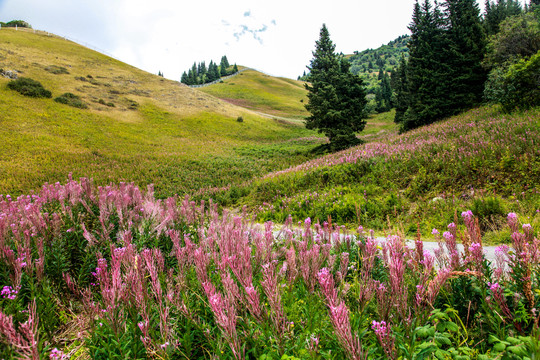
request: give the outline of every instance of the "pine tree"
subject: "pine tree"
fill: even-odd
[[[197,73],[197,66],[195,62],[192,66],[192,67],[188,73],[189,81],[190,81],[190,85],[195,85],[199,83]]]
[[[212,82],[217,79],[215,78],[213,69],[214,65],[213,61],[211,60],[209,64],[207,73],[206,78],[207,82]]]
[[[499,32],[499,25],[508,17],[517,15],[521,14],[523,10],[519,1],[515,0],[497,0],[496,3],[489,0],[486,0],[483,21],[483,26],[486,33],[488,36],[494,35]]]
[[[431,123],[442,118],[448,106],[445,100],[445,82],[449,81],[445,75],[448,70],[442,55],[448,44],[443,29],[442,15],[438,7],[432,8],[429,0],[425,0],[421,7],[416,1],[413,16],[413,20],[409,27],[412,33],[409,43],[410,55],[407,70],[409,101],[409,106],[403,118],[401,130],[407,130]]]
[[[323,24],[320,33],[320,38],[316,43],[316,47],[309,67],[310,73],[309,77],[311,83],[305,85],[307,90],[309,102],[304,106],[312,114],[306,120],[306,128],[311,129],[317,129],[320,133],[324,133],[330,139],[330,150],[340,150],[359,143],[359,139],[355,137],[355,132],[363,130],[366,123],[364,110],[366,103],[365,94],[362,79],[349,71],[350,63],[341,57],[335,54],[335,46],[332,42],[327,27]]]
[[[379,73],[383,75],[380,78],[379,87],[376,92],[376,111],[379,113],[390,111],[391,107],[392,99],[392,91],[390,83],[390,79],[387,73],[382,71]]]
[[[409,104],[409,94],[408,89],[409,87],[407,79],[407,64],[404,57],[402,56],[398,67],[396,71],[392,73],[392,85],[395,95],[395,104],[394,104],[396,111],[394,121],[396,123],[401,123],[404,119],[405,112],[408,108]]]
[[[228,68],[230,65],[226,56],[224,55],[223,57],[222,55],[221,62],[224,66],[226,68]]]
[[[221,76],[220,73],[217,63],[214,63],[213,66],[212,72],[214,80],[216,80],[220,79]]]
[[[227,76],[228,74],[227,70],[228,66],[228,62],[225,55],[221,58],[220,67],[220,75],[223,76]]]
[[[188,74],[184,71],[181,77],[181,83],[188,85],[190,85],[189,80]]]
[[[237,66],[236,63],[235,63],[233,67],[233,73],[238,73],[238,71],[239,71]]]
[[[448,77],[452,80],[447,82],[447,99],[450,103],[445,115],[453,115],[461,110],[469,108],[477,104],[481,101],[487,74],[481,64],[486,52],[486,37],[480,19],[480,10],[475,0],[444,0],[443,4],[445,11],[447,34],[450,46],[445,48],[445,61],[449,69]]]

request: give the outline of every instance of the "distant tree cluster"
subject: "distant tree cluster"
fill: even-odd
[[[188,71],[183,73],[181,77],[181,82],[187,85],[196,85],[210,83],[221,78],[221,77],[233,74],[238,72],[238,68],[236,64],[230,69],[230,65],[226,56],[222,56],[219,66],[211,60],[210,63],[207,67],[204,61],[198,64],[194,63],[192,67]]]
[[[2,22],[0,22],[1,27],[13,27],[32,28],[30,24],[25,21],[21,20],[13,20],[6,23]]]

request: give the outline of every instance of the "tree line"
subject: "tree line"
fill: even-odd
[[[0,27],[18,27],[29,28],[31,29],[32,27],[28,22],[21,20],[13,20],[6,23],[4,22],[0,22]]]
[[[378,75],[379,87],[375,94],[375,110],[381,112],[396,107],[395,123],[400,124],[400,130],[405,131],[432,123],[478,105],[486,101],[502,104],[504,110],[523,109],[540,105],[540,0],[532,0],[524,9],[517,0],[486,0],[485,14],[481,16],[479,7],[475,0],[443,0],[433,4],[428,0],[416,0],[410,26],[411,36],[408,40],[409,58],[402,56],[397,67],[390,75],[382,67]],[[334,52],[335,46],[330,39],[328,30],[324,23],[307,73],[301,77],[306,83],[309,101],[305,108],[312,114],[306,119],[306,127],[322,132],[330,139],[329,150],[336,151],[359,143],[355,133],[364,129],[369,110],[364,81],[350,71],[350,64],[343,55]]]
[[[230,65],[226,56],[222,56],[219,67],[212,59],[207,67],[204,61],[200,63],[194,63],[188,71],[184,71],[181,77],[181,82],[187,85],[197,85],[209,83],[219,79],[224,76],[230,75],[238,72],[238,68],[236,64],[230,69]]]
[[[508,110],[518,107],[522,108],[539,105],[538,83],[531,79],[539,72],[537,53],[540,49],[540,36],[538,0],[533,0],[524,10],[517,0],[486,1],[485,12],[483,18],[475,0],[444,0],[433,5],[429,0],[424,0],[422,4],[416,2],[410,27],[409,56],[407,61],[402,59],[399,66],[392,74],[394,88],[395,122],[399,123],[402,131],[408,130],[437,121],[478,105],[486,100],[499,103]]]

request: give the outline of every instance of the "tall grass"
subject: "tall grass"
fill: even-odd
[[[260,211],[260,219],[283,221],[291,214],[295,220],[310,217],[324,220],[329,214],[336,221],[354,226],[359,224],[379,229],[388,228],[388,218],[392,224],[405,223],[404,231],[414,235],[419,224],[423,234],[427,236],[434,226],[442,226],[454,219],[454,214],[474,205],[475,201],[485,201],[494,197],[496,215],[489,208],[485,213],[485,227],[496,229],[501,225],[501,213],[515,210],[535,217],[540,206],[539,192],[540,166],[540,109],[534,109],[524,113],[504,114],[497,108],[483,107],[434,125],[318,158],[288,169],[272,173],[250,184],[242,201]]]
[[[38,194],[16,198],[0,196],[0,358],[14,358],[173,359],[426,359],[430,358],[475,359],[533,359],[540,355],[539,330],[539,307],[540,244],[535,227],[520,222],[516,213],[507,214],[507,226],[512,235],[512,247],[498,247],[495,261],[485,259],[478,220],[470,210],[461,214],[465,227],[462,232],[452,222],[439,238],[440,248],[433,253],[423,250],[420,237],[411,248],[397,235],[380,242],[360,227],[353,236],[331,222],[313,223],[309,218],[294,227],[290,218],[278,233],[271,222],[257,227],[244,215],[218,214],[214,204],[197,204],[181,198],[155,199],[151,186],[146,193],[131,184],[95,188],[88,179],[60,184],[46,184]],[[461,254],[457,249],[457,240],[466,246]]]

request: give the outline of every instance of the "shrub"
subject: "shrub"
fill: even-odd
[[[44,88],[40,82],[34,80],[29,78],[21,77],[8,83],[8,88],[16,91],[20,93],[25,96],[33,97],[38,98],[52,98],[52,93]]]
[[[485,96],[487,100],[494,102],[500,103],[506,111],[511,111],[516,108],[526,109],[540,104],[540,91],[538,85],[540,78],[540,51],[527,60],[523,59],[507,68],[499,67],[494,69],[490,72],[488,81],[485,88]]]
[[[51,73],[56,74],[69,74],[69,71],[64,67],[53,65],[51,65],[46,67],[45,66],[45,70]]]
[[[88,107],[80,98],[80,97],[74,94],[70,93],[64,93],[64,94],[54,99],[56,102],[68,105],[74,107],[82,109],[87,109]]]
[[[244,121],[242,116],[238,116],[237,121],[238,122],[243,122]]]

